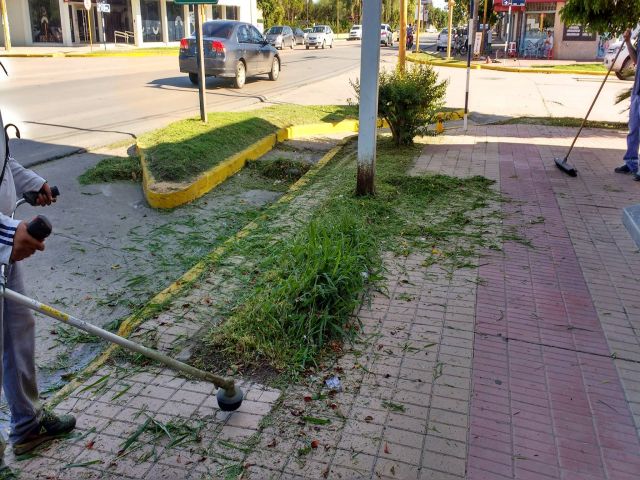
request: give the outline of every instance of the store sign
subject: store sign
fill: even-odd
[[[563,31],[563,41],[595,41],[596,37],[595,33],[585,31],[582,25],[565,25]]]
[[[174,4],[179,5],[183,5],[202,4],[207,4],[216,5],[218,4],[218,0],[174,0]]]
[[[520,7],[521,6],[525,6],[525,0],[502,0],[502,5],[506,7],[509,6],[516,6]]]

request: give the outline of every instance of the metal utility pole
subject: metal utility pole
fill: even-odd
[[[451,49],[452,27],[452,23],[453,9],[455,5],[455,1],[453,0],[449,0],[448,3],[449,16],[448,19],[448,29],[447,52],[447,59],[451,59]]]
[[[340,4],[339,0],[337,0],[336,5],[336,17],[337,21],[336,22],[336,33],[339,33],[340,20],[339,19],[339,12]]]
[[[205,84],[206,80],[205,75],[204,57],[203,44],[202,23],[204,5],[194,5],[197,52],[198,80],[199,98],[200,114],[202,123],[207,123],[205,88]]]
[[[464,130],[467,130],[468,105],[469,97],[470,73],[470,68],[471,58],[475,35],[474,32],[475,21],[474,20],[474,0],[471,0],[469,12],[468,33],[468,37],[467,60],[466,83],[465,96],[464,119]]]
[[[2,16],[3,33],[4,39],[4,43],[5,51],[9,51],[11,48],[10,32],[9,28],[8,15],[6,3],[6,0],[0,0],[0,8]]]
[[[407,30],[407,9],[406,0],[400,0],[400,31],[399,46],[398,63],[398,67],[401,72],[404,72],[406,67],[406,52]]]
[[[356,195],[371,195],[375,193],[375,169],[377,130],[378,102],[378,85],[380,53],[381,2],[375,0],[367,3],[363,10],[360,77],[359,110],[359,128],[357,162],[357,178]]]
[[[415,42],[415,51],[416,53],[420,52],[420,48],[419,45],[420,41],[420,37],[421,19],[423,11],[423,6],[421,2],[421,0],[419,0],[418,3],[417,9],[418,15],[415,32],[414,36]]]
[[[504,53],[504,57],[506,60],[507,56],[507,51],[510,38],[510,33],[511,15],[512,7],[511,0],[509,0],[508,16],[507,27],[507,31],[506,33],[507,37],[505,42]]]
[[[481,41],[481,53],[484,54],[485,52],[485,38],[487,27],[487,14],[488,0],[484,0],[484,8],[483,21],[483,25]]]

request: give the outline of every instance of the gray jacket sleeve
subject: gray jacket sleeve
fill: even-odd
[[[31,170],[25,168],[16,161],[13,157],[9,157],[7,167],[10,168],[14,181],[17,196],[20,198],[24,192],[33,191],[39,191],[45,182],[45,180]]]

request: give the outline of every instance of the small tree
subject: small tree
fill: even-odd
[[[412,65],[403,73],[396,69],[391,72],[381,72],[379,82],[378,116],[386,120],[390,127],[396,145],[411,145],[415,136],[426,133],[428,125],[434,122],[437,112],[443,105],[446,92],[447,81],[438,82],[438,76],[431,66],[423,65]],[[355,81],[352,85],[359,100],[359,81]]]

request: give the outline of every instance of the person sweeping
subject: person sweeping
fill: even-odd
[[[638,70],[636,67],[634,82],[632,89],[630,103],[627,142],[627,149],[623,158],[624,164],[615,168],[615,173],[626,174],[632,174],[635,181],[640,181],[640,175],[638,171],[638,153],[640,145],[640,82],[638,78]],[[623,33],[623,38],[630,56],[632,62],[637,65],[637,51],[632,44],[631,37],[632,30],[628,29]]]

